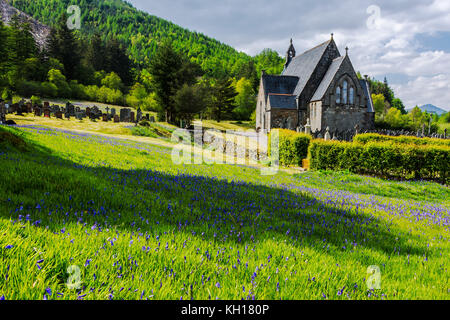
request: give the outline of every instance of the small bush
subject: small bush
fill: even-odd
[[[303,133],[298,133],[294,131],[283,129],[279,129],[279,150],[280,164],[284,166],[302,166],[302,160],[308,158],[308,151],[309,145],[311,141],[311,136]],[[269,141],[269,148],[271,144]]]

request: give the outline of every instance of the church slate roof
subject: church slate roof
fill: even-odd
[[[317,101],[322,100],[325,94],[332,82],[335,77],[335,76],[342,64],[346,56],[342,56],[335,59],[334,59],[323,79],[312,98],[311,101]]]
[[[269,94],[269,98],[270,106],[271,108],[284,109],[297,109],[296,95],[278,94]]]
[[[375,112],[373,104],[373,101],[371,97],[370,89],[366,80],[362,79],[360,79],[360,83],[366,96],[368,99],[368,112],[372,112],[371,113]]]
[[[265,91],[265,95],[266,99],[270,93],[283,94],[293,94],[299,80],[298,76],[285,76],[263,75],[263,83]]]
[[[314,48],[307,51],[302,54],[295,57],[291,61],[282,73],[283,76],[300,76],[298,83],[293,93],[298,96],[302,93],[305,87],[312,75],[316,67],[320,61],[326,50],[328,46],[333,40],[330,40],[319,45]]]

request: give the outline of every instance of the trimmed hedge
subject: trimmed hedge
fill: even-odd
[[[284,166],[302,166],[302,160],[308,158],[308,149],[311,142],[312,138],[311,136],[306,134],[284,129],[278,129],[279,135],[279,154],[280,164]],[[269,140],[269,146],[271,145]]]
[[[311,144],[309,152],[311,169],[316,170],[348,170],[354,173],[371,174],[386,177],[390,177],[438,180],[447,184],[450,182],[449,172],[450,156],[450,147],[433,145],[419,146],[412,144],[397,144],[390,142],[370,142],[366,144],[318,140],[314,140]]]
[[[392,136],[382,135],[369,133],[367,134],[362,134],[355,136],[353,140],[358,143],[365,144],[372,142],[393,142],[401,144],[411,144],[420,146],[423,145],[431,145],[446,146],[450,146],[450,139],[426,138],[420,138],[409,136]]]

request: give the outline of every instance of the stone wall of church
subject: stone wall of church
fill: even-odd
[[[306,117],[310,117],[308,105],[311,99],[315,93],[318,87],[322,81],[329,68],[331,64],[334,59],[340,56],[338,49],[333,40],[327,48],[322,58],[316,67],[304,90],[299,99],[299,106],[300,110],[304,110],[305,115],[304,119],[300,119],[300,125],[304,125],[306,122]]]
[[[322,104],[321,100],[316,102],[312,102],[309,106],[310,122],[312,132],[319,131],[323,130],[322,129]]]
[[[358,123],[360,130],[370,129],[374,129],[374,114],[368,112],[368,100],[365,94],[348,56],[346,57],[327,91],[324,96],[322,111],[322,128],[329,127],[331,131],[336,131],[353,130]],[[343,82],[343,79],[347,81],[349,85],[354,87],[355,91],[354,100],[353,106],[348,103],[345,105],[336,103],[336,87]]]
[[[263,130],[268,129],[266,124],[267,122],[265,121],[266,115],[265,116],[266,105],[264,91],[263,82],[262,84],[262,79],[261,77],[260,83],[259,92],[257,100],[256,117],[256,129],[259,130]]]
[[[272,108],[270,112],[270,123],[271,129],[278,128],[283,128],[293,130],[295,130],[297,126],[298,120],[298,113],[296,109],[276,109]]]
[[[372,116],[373,114],[366,112],[366,109],[358,107],[351,108],[327,108],[322,111],[322,123],[324,128],[329,127],[331,131],[337,131],[341,132],[347,130],[354,130],[356,125],[358,125],[360,130],[372,129]]]

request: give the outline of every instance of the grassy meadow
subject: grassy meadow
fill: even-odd
[[[450,223],[450,189],[434,182],[414,181],[392,181],[355,175],[343,172],[310,172],[293,174],[282,169],[276,176],[262,176],[259,169],[243,165],[176,165],[172,163],[170,145],[154,143],[156,139],[143,137],[130,138],[126,128],[113,126],[90,131],[74,121],[69,127],[43,126],[23,119],[19,127],[0,127],[0,299],[136,300],[243,299],[377,299],[449,299]],[[381,273],[380,289],[368,290],[369,266],[378,266]]]

